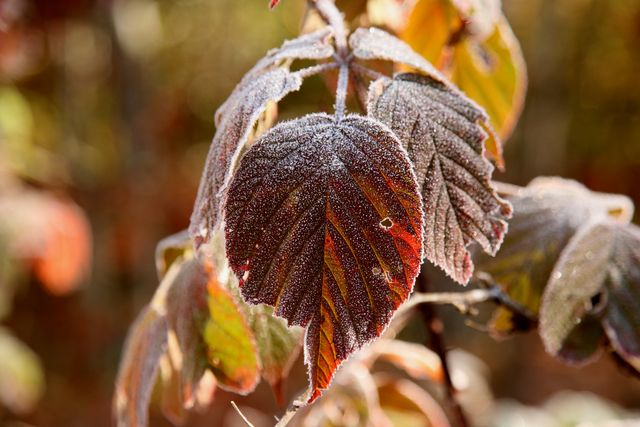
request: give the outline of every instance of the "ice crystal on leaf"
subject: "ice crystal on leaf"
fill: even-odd
[[[476,241],[488,254],[494,254],[499,248],[507,228],[505,219],[511,214],[511,206],[497,195],[492,186],[490,179],[493,167],[483,156],[483,143],[486,135],[479,123],[488,119],[482,110],[456,90],[434,78],[410,73],[397,75],[394,79],[382,78],[373,83],[370,89],[369,114],[387,124],[396,134],[403,143],[414,165],[425,208],[425,238],[424,245],[426,258],[440,267],[455,280],[464,284],[469,280],[473,269],[471,258],[466,246]]]
[[[349,37],[349,43],[354,56],[360,59],[369,60],[380,60],[389,61],[400,64],[406,64],[413,68],[442,82],[447,82],[446,78],[430,63],[417,53],[405,42],[386,32],[375,28],[359,28]]]
[[[307,327],[305,353],[312,389],[310,400],[314,400],[329,383],[337,366],[351,353],[382,333],[395,309],[409,296],[421,263],[422,221],[422,206],[414,174],[406,154],[396,136],[385,126],[373,119],[354,115],[339,119],[323,114],[313,114],[275,127],[256,142],[243,158],[230,186],[225,211],[227,254],[232,268],[241,281],[242,296],[251,303],[265,303],[275,307],[275,313],[293,324]],[[386,230],[380,228],[380,222],[388,219],[392,225]],[[385,274],[373,274],[376,268]]]

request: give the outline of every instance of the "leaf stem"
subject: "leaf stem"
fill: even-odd
[[[245,423],[246,423],[247,427],[255,427],[241,411],[233,400],[231,403],[232,406]]]
[[[338,80],[336,92],[335,110],[335,114],[338,122],[340,121],[344,115],[346,108],[346,97],[348,92],[349,76],[349,68],[348,64],[344,63],[340,64]]]
[[[327,63],[319,64],[311,67],[303,68],[295,72],[297,74],[302,78],[305,78],[319,74],[332,69],[337,68],[340,66],[338,62],[329,62]]]
[[[457,390],[453,383],[449,366],[446,355],[447,352],[444,337],[444,328],[435,306],[431,304],[422,304],[417,307],[423,319],[424,325],[428,333],[428,341],[424,344],[436,353],[440,360],[444,376],[446,398],[452,417],[452,425],[456,427],[468,427],[469,425],[465,414],[456,396]],[[417,285],[419,290],[427,295],[428,287],[427,274],[426,276],[424,268],[417,279]]]

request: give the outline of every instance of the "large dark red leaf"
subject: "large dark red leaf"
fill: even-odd
[[[320,396],[320,390],[327,387],[338,365],[362,345],[381,334],[397,307],[408,297],[418,273],[422,255],[422,205],[412,168],[399,140],[383,125],[372,119],[359,116],[348,116],[339,121],[325,114],[314,114],[297,120],[280,124],[262,137],[245,155],[230,186],[225,210],[227,251],[231,267],[241,280],[241,291],[247,302],[268,304],[275,307],[275,313],[296,325],[307,326],[305,354],[311,382],[311,401]]]
[[[467,283],[473,271],[473,264],[466,246],[476,241],[487,253],[495,254],[502,242],[507,226],[504,220],[511,215],[511,205],[498,197],[490,181],[493,167],[483,156],[483,143],[486,135],[479,123],[486,122],[487,118],[483,111],[459,92],[444,83],[422,75],[408,73],[397,75],[394,79],[382,78],[372,84],[369,97],[369,114],[387,124],[398,136],[404,145],[414,165],[425,208],[425,254],[428,260],[440,267],[455,280],[461,283]]]

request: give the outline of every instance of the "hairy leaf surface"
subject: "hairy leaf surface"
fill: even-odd
[[[382,30],[374,28],[359,28],[350,35],[349,42],[353,55],[358,58],[366,60],[383,60],[407,65],[441,82],[446,82],[445,77],[431,64],[404,42],[396,37]]]
[[[241,291],[246,301],[274,306],[276,315],[283,317],[292,325],[307,326],[305,354],[311,382],[311,401],[320,396],[320,390],[327,387],[337,366],[351,353],[380,334],[389,322],[393,313],[411,292],[421,261],[422,223],[421,202],[411,165],[397,138],[383,125],[372,119],[359,116],[348,116],[339,121],[325,114],[316,114],[278,125],[256,142],[242,160],[230,188],[226,209],[227,253],[232,269],[241,280]]]
[[[633,366],[640,371],[640,230],[637,226],[621,224],[607,221],[598,223],[584,228],[573,237],[562,254],[552,274],[544,294],[540,314],[540,332],[548,352],[554,355],[558,353],[566,341],[587,316],[595,312],[602,312],[603,324],[615,350]]]
[[[425,208],[425,254],[428,260],[440,267],[455,280],[463,284],[467,283],[473,271],[473,264],[466,246],[473,242],[479,243],[485,252],[494,255],[502,242],[507,226],[505,220],[511,213],[510,205],[497,196],[490,181],[493,167],[483,156],[483,142],[486,135],[478,123],[487,119],[482,110],[458,92],[447,85],[428,77],[408,73],[397,75],[394,79],[382,78],[371,85],[369,100],[369,114],[387,124],[398,136],[405,146],[414,165]]]
[[[237,99],[229,107],[229,113],[224,116],[217,130],[210,149],[198,192],[189,229],[189,233],[197,245],[208,242],[214,229],[218,224],[220,207],[224,198],[224,192],[233,172],[235,165],[256,122],[272,101],[278,101],[288,93],[299,90],[303,79],[298,75],[281,68],[277,68],[261,75],[250,81],[239,94],[235,95]]]
[[[604,217],[615,217],[624,223],[630,219],[633,208],[631,202],[625,197],[593,193],[577,182],[558,178],[536,178],[527,187],[511,191],[507,195],[508,200],[513,204],[514,214],[509,224],[509,232],[500,251],[495,258],[480,255],[474,259],[480,271],[489,273],[511,298],[536,313],[539,309],[541,296],[558,258],[569,240],[584,223]],[[511,332],[518,328],[518,320],[511,311],[500,307],[495,313],[493,323],[494,332],[500,335]]]

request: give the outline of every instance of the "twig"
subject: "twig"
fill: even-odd
[[[349,77],[349,68],[348,64],[344,63],[340,65],[339,74],[336,92],[335,110],[335,114],[338,121],[343,118],[346,108],[346,99],[348,91]]]
[[[234,401],[231,401],[231,405],[246,424],[249,427],[254,427],[254,426],[246,417],[240,410]]]
[[[474,279],[474,283],[478,286],[484,289],[480,290],[488,291],[491,295],[490,301],[491,300],[513,312],[525,320],[532,326],[538,325],[538,317],[529,309],[523,305],[512,299],[495,282],[489,274],[483,273],[477,273]]]
[[[384,74],[379,72],[357,63],[353,62],[350,65],[353,71],[357,74],[361,76],[366,77],[372,80],[376,80],[383,77],[389,77]]]
[[[335,68],[339,68],[339,64],[336,62],[329,62],[327,63],[319,64],[311,67],[303,68],[295,72],[297,74],[302,78],[305,78],[316,75]]]
[[[450,370],[446,355],[446,345],[444,339],[443,324],[437,313],[435,305],[430,304],[420,304],[418,308],[422,316],[424,324],[429,336],[428,341],[424,344],[435,352],[438,356],[440,360],[444,376],[446,400],[453,418],[453,425],[457,427],[468,427],[469,425],[463,410],[456,397],[457,391],[452,381]],[[435,295],[437,294],[426,294],[428,287],[427,277],[424,268],[416,281],[419,290],[424,293],[423,296]]]

